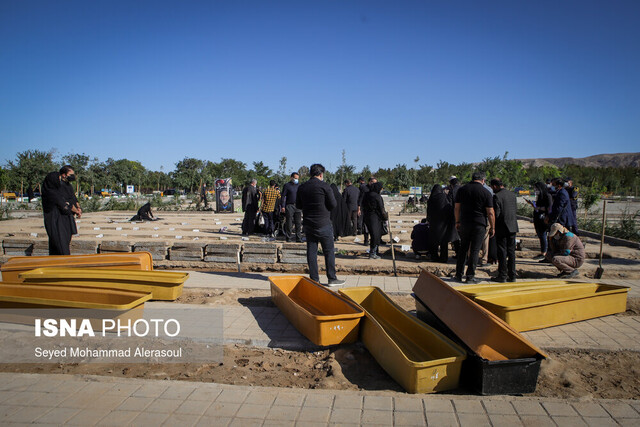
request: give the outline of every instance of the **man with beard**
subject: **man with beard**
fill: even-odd
[[[66,165],[61,168],[59,172],[52,172],[47,175],[42,185],[42,205],[44,217],[44,223],[49,239],[49,255],[70,255],[70,244],[72,235],[77,234],[77,230],[74,215],[81,217],[82,211],[80,207],[71,183],[76,179],[73,167]]]

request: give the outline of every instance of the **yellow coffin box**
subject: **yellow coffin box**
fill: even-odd
[[[43,256],[25,256],[11,257],[0,269],[3,281],[10,282],[15,282],[19,281],[19,274],[33,269],[45,267],[62,267],[85,268],[139,270],[150,271],[154,268],[150,252],[128,252],[126,253],[92,254],[84,255],[65,255]]]
[[[112,289],[104,289],[62,286],[50,284],[33,284],[0,282],[0,322],[33,324],[33,319],[40,317],[45,310],[39,309],[55,309],[55,317],[79,316],[77,309],[83,309],[81,316],[90,319],[93,328],[100,328],[102,319],[136,320],[142,318],[144,306],[144,302],[150,299],[150,293],[144,293]]]
[[[0,305],[4,308],[81,308],[86,309],[129,310],[141,305],[151,297],[151,293],[136,292],[113,289],[101,289],[81,287],[74,287],[44,284],[33,284],[0,282]]]
[[[390,376],[394,378],[409,393],[430,393],[454,389],[458,387],[462,362],[466,357],[466,351],[439,332],[409,314],[390,300],[384,292],[375,287],[359,287],[340,290],[340,293],[350,298],[365,310],[365,317],[360,328],[360,337],[369,351]]]
[[[274,303],[297,330],[315,344],[321,346],[328,346],[345,343],[350,343],[357,340],[359,323],[364,313],[359,307],[344,297],[303,276],[274,276],[269,278],[272,298]]]
[[[624,312],[626,307],[628,287],[591,283],[583,283],[545,289],[537,289],[476,297],[476,302],[502,319],[516,330],[525,331],[539,329]]]
[[[19,277],[26,283],[44,283],[71,286],[78,286],[127,290],[152,294],[151,299],[156,300],[174,300],[181,295],[184,283],[189,277],[189,273],[162,271],[144,271],[109,269],[67,268],[39,268],[19,274]]]
[[[512,283],[500,283],[484,284],[457,286],[455,289],[464,295],[472,299],[483,296],[508,293],[528,290],[541,289],[549,289],[555,287],[573,285],[579,285],[582,283],[559,280],[550,280],[548,281],[532,281]]]

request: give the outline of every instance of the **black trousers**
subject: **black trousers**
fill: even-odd
[[[496,233],[497,256],[498,264],[498,277],[511,280],[515,280],[516,274],[515,270],[516,250],[516,233]]]
[[[356,235],[357,233],[359,218],[357,214],[357,210],[352,210],[354,211],[350,211],[350,219],[352,227],[352,235]]]
[[[294,204],[287,204],[285,207],[285,225],[284,230],[286,239],[289,240],[292,238],[293,226],[295,226],[295,234],[297,242],[302,240],[302,210],[296,208]]]
[[[242,234],[251,234],[254,232],[257,213],[257,210],[247,209],[245,213],[242,225]]]
[[[310,227],[304,227],[307,243],[307,260],[310,279],[319,282],[319,274],[317,258],[318,248],[318,244],[321,245],[324,256],[326,273],[329,280],[337,280],[336,274],[334,244],[333,228],[330,224],[318,229]]]
[[[467,279],[475,277],[475,272],[478,261],[478,257],[486,232],[486,226],[480,224],[475,223],[471,224],[461,224],[461,228],[459,229],[460,241],[460,250],[457,256],[456,271],[456,277],[461,278],[463,274],[465,262],[467,263],[466,275]],[[468,261],[467,258],[467,253],[469,253]]]

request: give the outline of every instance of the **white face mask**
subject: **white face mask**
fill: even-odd
[[[297,179],[293,179],[293,183],[296,184],[298,184],[299,180]]]

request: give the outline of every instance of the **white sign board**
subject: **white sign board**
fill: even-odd
[[[422,193],[422,188],[421,186],[417,186],[415,187],[410,187],[409,189],[411,194],[416,194],[421,195]]]
[[[132,185],[127,185],[126,188],[126,192],[129,193],[133,193],[134,191],[134,186]]]

